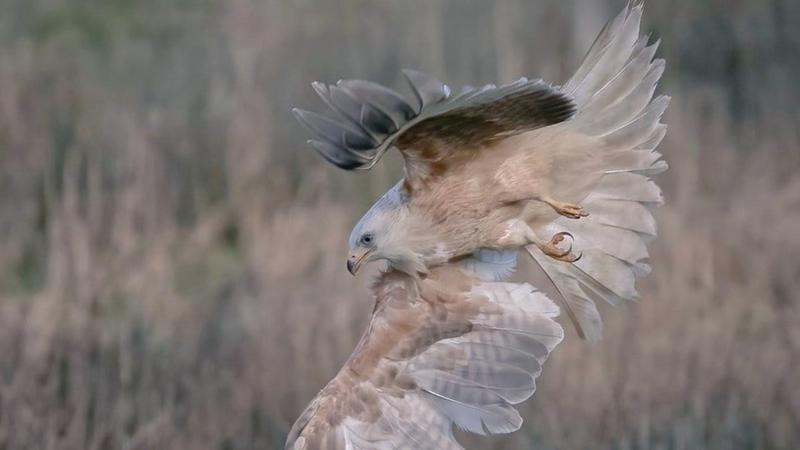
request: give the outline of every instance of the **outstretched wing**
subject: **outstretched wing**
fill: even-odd
[[[523,216],[540,238],[547,239],[559,232],[569,232],[574,238],[573,249],[583,257],[575,263],[562,262],[545,255],[534,245],[527,249],[551,280],[563,298],[566,312],[584,338],[594,340],[602,338],[602,321],[595,302],[603,301],[616,305],[638,298],[635,279],[649,272],[647,243],[655,238],[657,229],[651,210],[662,203],[661,190],[649,177],[668,169],[656,148],[666,134],[666,125],[659,122],[669,102],[666,96],[652,97],[664,69],[664,59],[653,59],[659,43],[649,44],[647,36],[640,36],[640,23],[643,11],[642,1],[633,1],[603,29],[574,76],[565,83],[562,91],[574,99],[577,109],[573,118],[562,123],[516,135],[499,144],[497,150],[510,156],[492,178],[492,183],[505,185],[512,198],[528,199],[535,190],[560,201],[579,204],[591,215],[576,220],[557,215],[550,206],[540,202],[528,202]],[[481,249],[470,259],[475,270],[487,278],[503,277],[515,266],[515,251],[498,252]],[[437,192],[439,214],[444,217],[458,216],[464,205],[454,191],[462,187],[457,183],[451,183]],[[494,195],[490,185],[479,192],[484,199]],[[462,176],[481,175],[474,172]]]
[[[664,95],[653,99],[656,85],[664,70],[664,60],[653,58],[659,43],[648,45],[648,36],[639,36],[642,1],[632,1],[622,13],[608,23],[592,46],[577,72],[564,86],[564,91],[576,100],[578,110],[573,120],[560,126],[569,132],[587,137],[594,147],[593,161],[589,169],[574,168],[571,178],[595,180],[577,193],[570,192],[571,184],[556,186],[552,196],[581,203],[590,216],[576,220],[562,217],[534,228],[540,236],[550,236],[563,230],[574,235],[574,249],[584,256],[574,264],[560,262],[546,256],[533,246],[527,249],[554,283],[564,298],[567,311],[583,338],[598,339],[602,336],[602,323],[594,301],[602,300],[615,305],[637,298],[635,278],[649,272],[649,266],[643,262],[648,256],[646,244],[656,237],[656,225],[651,210],[662,202],[661,190],[648,176],[666,171],[667,165],[655,149],[665,135],[666,125],[659,123],[670,99]],[[575,147],[567,150],[576,152],[583,149]]]
[[[530,285],[483,281],[452,264],[433,270],[426,280],[418,280],[398,271],[384,273],[374,286],[376,305],[370,324],[353,354],[339,373],[310,404],[292,428],[286,444],[287,449],[461,449],[453,436],[452,425],[479,434],[509,433],[518,429],[523,421],[513,406],[534,394],[535,382],[548,355],[563,338],[563,330],[554,319],[558,314],[558,307]]]
[[[311,144],[324,158],[343,169],[369,169],[376,163],[385,151],[395,145],[405,158],[406,179],[414,191],[429,177],[440,175],[470,158],[472,154],[503,138],[568,120],[576,110],[570,97],[541,80],[522,79],[504,86],[487,85],[480,88],[466,87],[459,95],[451,95],[449,87],[428,74],[405,69],[404,74],[413,91],[417,103],[414,107],[398,93],[375,83],[359,80],[344,80],[329,86],[316,82],[312,86],[336,115],[328,116],[298,109],[293,110],[298,120],[318,136]]]

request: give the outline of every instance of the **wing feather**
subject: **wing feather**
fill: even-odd
[[[535,392],[535,380],[549,354],[563,337],[563,329],[554,321],[559,307],[529,285],[483,281],[473,273],[453,264],[436,269],[423,281],[395,271],[384,273],[374,287],[376,308],[367,331],[343,369],[310,404],[293,427],[286,444],[287,449],[461,449],[452,432],[453,425],[478,434],[508,433],[519,428],[523,420],[513,406],[527,399]]]
[[[392,91],[367,82],[345,81],[333,86],[315,85],[315,89],[340,117],[336,120],[298,111],[298,118],[322,138],[314,144],[327,159],[344,168],[370,168],[392,145],[400,149],[407,163],[403,202],[441,221],[462,220],[472,229],[478,229],[476,222],[493,220],[512,208],[494,209],[516,203],[524,207],[521,215],[541,238],[566,230],[575,236],[574,250],[586,256],[575,264],[560,263],[532,248],[527,250],[564,297],[567,312],[584,338],[600,339],[602,323],[595,301],[619,304],[636,299],[635,278],[649,272],[647,244],[658,234],[651,209],[662,202],[660,188],[648,177],[666,170],[667,164],[656,150],[667,130],[661,119],[671,99],[664,95],[652,98],[665,67],[664,60],[654,58],[659,44],[640,34],[643,2],[634,0],[603,29],[574,75],[559,89],[538,80],[521,79],[508,85],[467,88],[454,96],[442,82],[420,72],[405,72],[417,102],[414,106]],[[400,340],[392,355],[405,360],[421,356],[427,346],[459,336],[476,323],[462,317],[461,323],[426,324],[417,334]],[[503,278],[513,270],[518,248],[496,251],[463,246],[464,266],[488,281]],[[471,327],[470,342],[498,346],[527,346],[547,336],[528,336],[509,324],[485,323]],[[557,217],[550,207],[531,199],[548,197],[582,205],[591,216],[577,220]],[[466,214],[466,208],[488,214]]]
[[[468,87],[453,97],[449,87],[430,75],[411,70],[403,70],[418,105],[414,108],[402,95],[388,88],[372,82],[357,80],[341,80],[335,86],[316,82],[311,86],[338,117],[332,118],[298,109],[292,110],[299,121],[329,145],[322,154],[325,159],[346,170],[371,168],[390,147],[398,147],[406,161],[407,180],[416,191],[424,179],[456,166],[470,154],[467,150],[476,151],[496,141],[512,135],[562,122],[574,114],[575,106],[572,100],[558,89],[540,80],[529,80],[525,78],[503,86],[488,85],[478,88]],[[334,145],[339,148],[343,155],[333,155]],[[342,138],[345,133],[357,146]]]
[[[636,278],[649,272],[649,267],[644,261],[648,256],[646,244],[658,234],[651,207],[662,204],[662,196],[659,187],[648,177],[666,170],[667,165],[655,149],[664,137],[667,127],[659,122],[670,100],[667,96],[653,97],[657,83],[664,71],[664,60],[653,59],[659,42],[647,46],[648,38],[639,36],[642,1],[632,1],[618,16],[607,24],[575,74],[564,86],[564,91],[573,96],[579,107],[574,119],[559,126],[567,132],[588,136],[592,144],[590,164],[565,168],[569,175],[561,185],[554,187],[554,196],[571,195],[570,201],[579,202],[590,215],[577,221],[560,217],[551,222],[538,224],[536,231],[544,236],[564,230],[575,236],[573,250],[584,255],[574,264],[559,262],[545,256],[536,248],[528,248],[529,253],[543,269],[564,299],[567,312],[583,338],[598,339],[602,336],[602,322],[594,301],[601,300],[616,305],[638,298],[635,286]],[[570,189],[581,179],[597,180],[576,193]],[[584,146],[559,150],[565,153],[580,153]]]

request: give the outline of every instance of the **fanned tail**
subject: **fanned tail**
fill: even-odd
[[[614,305],[636,299],[635,279],[651,270],[643,261],[649,255],[645,244],[656,236],[656,225],[650,209],[662,202],[661,189],[647,177],[666,170],[667,165],[655,149],[664,136],[667,127],[659,121],[669,102],[666,96],[653,97],[656,85],[664,70],[664,59],[653,59],[659,42],[648,45],[648,36],[639,36],[642,7],[642,1],[632,1],[618,16],[608,23],[592,46],[577,72],[564,86],[564,92],[572,96],[578,106],[578,111],[572,120],[563,124],[572,131],[596,139],[597,170],[602,174],[597,183],[590,187],[581,203],[591,216],[577,220],[561,217],[535,230],[543,237],[565,230],[574,236],[573,249],[584,256],[573,264],[558,261],[546,256],[533,245],[526,249],[543,269],[564,298],[567,312],[582,338],[596,340],[602,338],[602,322],[594,301],[603,300]]]

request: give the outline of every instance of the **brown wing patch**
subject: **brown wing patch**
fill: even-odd
[[[397,137],[396,144],[407,161],[406,168],[409,180],[406,190],[410,193],[415,190],[414,182],[434,179],[442,175],[455,166],[474,157],[477,152],[484,151],[493,144],[515,134],[562,122],[574,114],[575,106],[569,97],[554,89],[549,88],[512,93],[487,103],[471,104],[423,120]]]
[[[439,154],[429,145],[423,145],[437,139],[443,145],[479,147],[500,138],[528,130],[562,122],[574,114],[576,108],[569,97],[554,90],[539,90],[516,94],[512,94],[490,103],[467,106],[423,120],[398,137],[396,144],[401,150],[417,154],[423,159],[431,159]]]

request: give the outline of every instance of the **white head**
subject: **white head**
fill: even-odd
[[[401,190],[400,182],[381,197],[364,215],[355,226],[350,234],[347,267],[351,274],[355,275],[363,264],[372,261],[384,259],[393,267],[413,275],[428,272],[421,257],[410,248],[409,230],[410,228],[408,211]]]

